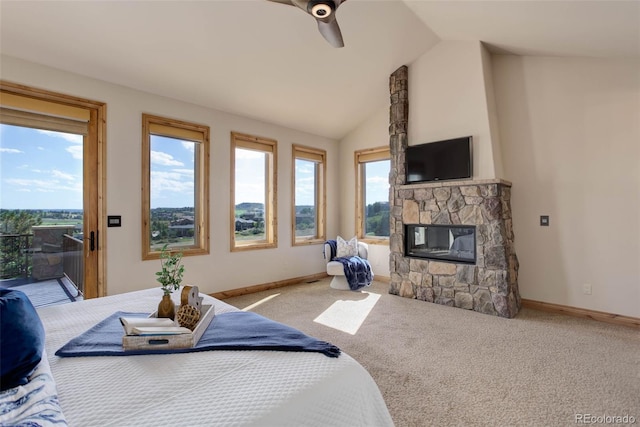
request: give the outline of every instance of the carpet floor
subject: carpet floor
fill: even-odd
[[[637,329],[524,308],[514,320],[388,295],[388,284],[376,282],[361,292],[341,291],[329,288],[329,278],[318,281],[230,298],[225,301],[241,309],[247,309],[295,327],[310,335],[333,343],[360,362],[369,372],[379,386],[396,426],[567,426],[579,424],[579,417],[633,417],[640,424],[640,333]]]

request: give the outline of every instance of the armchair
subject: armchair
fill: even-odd
[[[343,264],[337,261],[332,261],[335,256],[332,252],[331,246],[326,242],[324,245],[324,251],[326,262],[326,270],[328,275],[333,276],[330,286],[331,288],[341,290],[350,290],[350,286],[345,277]],[[366,260],[368,257],[368,246],[366,243],[358,241],[358,256],[361,258]]]

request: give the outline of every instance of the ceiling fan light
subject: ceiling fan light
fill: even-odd
[[[311,14],[316,18],[325,18],[329,16],[330,16],[333,11],[331,7],[327,4],[322,3],[318,3],[313,6],[311,10]]]

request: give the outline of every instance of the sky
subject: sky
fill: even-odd
[[[296,180],[295,191],[295,202],[297,206],[306,205],[315,205],[315,188],[314,184],[315,180],[315,162],[302,159],[296,159],[295,164],[295,176]]]
[[[0,209],[82,209],[82,136],[6,125],[0,125]],[[152,135],[151,142],[151,208],[166,207],[194,207],[194,179],[195,143],[188,141]],[[264,203],[264,154],[256,151],[236,149],[236,204],[244,202]],[[367,163],[367,204],[388,200],[388,183],[389,161]],[[311,162],[297,160],[296,165],[296,191],[295,196],[297,205],[314,205],[313,168]]]
[[[0,208],[7,209],[82,209],[82,136],[6,125],[0,124]]]
[[[366,163],[365,172],[366,170],[366,187],[365,202],[367,205],[377,202],[389,202],[389,182],[390,160],[382,160],[380,161],[370,162]]]
[[[194,207],[194,171],[196,142],[152,135],[151,140],[150,166],[151,178],[151,190],[150,205],[152,209],[161,207],[168,208]]]

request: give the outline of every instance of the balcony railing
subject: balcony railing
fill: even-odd
[[[28,278],[36,281],[62,277],[66,275],[82,294],[84,290],[83,241],[68,234],[62,234],[47,243],[41,243],[35,248],[34,240],[39,242],[39,238],[34,239],[34,234],[0,234],[0,279]]]
[[[67,276],[76,286],[80,292],[84,294],[84,275],[83,252],[83,241],[72,236],[65,234],[63,236],[63,271]]]

